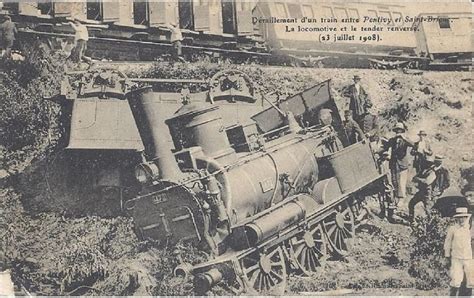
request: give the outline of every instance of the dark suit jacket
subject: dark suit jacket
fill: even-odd
[[[386,150],[391,149],[391,158],[389,163],[391,169],[404,170],[408,169],[409,165],[409,160],[408,147],[412,147],[415,145],[404,137],[397,136],[393,137],[386,143],[385,148]]]
[[[371,139],[371,141],[374,141],[376,135],[377,137],[379,133],[378,117],[374,115],[367,113],[362,117],[360,121],[361,123],[361,128],[364,133],[369,135],[369,139]]]
[[[357,94],[357,90],[354,83],[350,85],[346,94],[346,95],[350,98],[349,109],[353,111],[353,115],[356,119],[368,111],[366,109],[372,106],[371,100],[370,100],[368,95],[362,86],[359,87],[359,91]]]
[[[349,144],[353,144],[359,141],[360,140],[364,139],[364,134],[359,125],[352,119],[348,121],[346,119],[343,123],[344,132]]]
[[[449,171],[445,168],[441,166],[440,168],[435,168],[436,175],[436,179],[434,185],[434,195],[439,196],[450,186],[450,182]]]

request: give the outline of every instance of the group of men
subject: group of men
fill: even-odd
[[[370,113],[370,108],[372,107],[372,103],[366,91],[360,84],[361,78],[356,74],[353,79],[355,83],[347,87],[344,92],[344,95],[350,99],[349,104],[349,109],[344,111],[344,120],[343,124],[346,140],[351,144],[361,140],[367,138],[372,142],[376,142],[378,135],[378,121],[376,116]]]
[[[75,21],[70,23],[70,24],[75,31],[75,46],[71,55],[72,61],[79,62],[84,60],[88,63],[90,59],[84,56],[85,51],[87,46],[87,42],[89,38],[88,30],[86,26],[80,22],[77,18]],[[183,38],[182,33],[179,27],[175,24],[171,24],[166,27],[171,31],[170,40],[172,47],[172,57],[176,60],[183,62],[185,61],[182,57],[182,44]]]
[[[83,61],[90,62],[89,58],[84,55],[87,48],[87,43],[89,39],[89,34],[87,26],[82,23],[78,18],[73,21],[68,23],[74,29],[74,46],[71,52],[70,59],[77,63]],[[0,15],[0,57],[9,58],[11,57],[11,52],[17,32],[15,24],[11,21],[11,17],[7,15]],[[182,55],[182,45],[183,37],[180,28],[175,24],[170,24],[167,28],[171,31],[170,39],[172,46],[172,57],[177,60],[184,62]]]
[[[17,34],[17,30],[14,22],[12,22],[11,17],[7,15],[0,15],[0,57],[7,59],[11,58],[12,50]],[[79,20],[74,20],[74,22],[69,22],[69,25],[73,28],[75,32],[74,37],[74,47],[71,53],[70,57],[73,61],[77,62],[88,59],[84,55],[89,37],[88,30],[86,26],[82,24]]]
[[[426,139],[427,133],[422,130],[418,132],[419,140],[414,143],[405,136],[406,129],[403,123],[397,123],[393,129],[395,136],[389,139],[383,146],[382,153],[386,152],[390,171],[390,179],[393,189],[393,194],[392,199],[389,205],[389,220],[394,220],[393,215],[399,201],[405,199],[406,195],[408,176],[408,172],[410,164],[409,149],[413,159],[413,166],[415,171],[415,175],[412,181],[417,184],[417,191],[408,203],[408,217],[410,222],[414,221],[415,210],[415,206],[421,202],[427,211],[433,206],[436,199],[440,197],[443,193],[450,185],[449,171],[442,165],[444,157],[440,155],[435,155],[429,143]]]
[[[410,165],[413,155],[413,165],[416,174],[412,181],[417,184],[418,191],[409,202],[409,220],[413,222],[415,206],[421,202],[427,210],[433,206],[435,198],[439,197],[449,186],[449,174],[442,164],[444,157],[440,155],[435,155],[428,140],[426,131],[420,130],[418,134],[419,141],[413,142],[405,136],[406,128],[402,122],[397,123],[393,129],[395,136],[387,140],[380,137],[377,117],[371,113],[372,103],[367,93],[360,84],[361,77],[357,75],[353,76],[354,83],[345,89],[344,96],[349,98],[349,109],[345,111],[343,125],[346,140],[350,145],[364,139],[368,139],[372,147],[379,157],[380,166],[386,168],[390,178],[386,180],[387,188],[393,194],[388,196],[389,200],[387,214],[389,220],[396,222],[395,210],[399,201],[406,198],[408,175]]]
[[[345,119],[343,125],[346,140],[350,145],[363,139],[369,139],[374,152],[379,156],[379,164],[388,174],[385,184],[387,193],[387,217],[390,222],[405,222],[400,218],[395,217],[395,211],[400,200],[404,200],[406,196],[407,185],[410,163],[412,159],[415,175],[412,181],[417,184],[417,191],[408,203],[408,220],[413,223],[415,215],[415,206],[421,202],[427,211],[433,206],[436,201],[450,185],[449,171],[442,165],[444,157],[440,155],[435,155],[428,140],[426,131],[420,130],[418,134],[418,141],[414,142],[405,136],[406,128],[404,124],[399,121],[392,130],[396,134],[386,141],[379,137],[377,117],[369,112],[372,104],[367,93],[360,85],[360,76],[353,76],[354,83],[347,88],[344,95],[349,98],[349,109],[344,112]],[[472,257],[471,236],[469,225],[471,215],[465,207],[456,208],[456,212],[454,216],[455,224],[448,229],[444,247],[445,255],[450,265],[450,295],[471,296],[474,285],[474,266]],[[461,288],[462,279],[466,279],[466,287]]]

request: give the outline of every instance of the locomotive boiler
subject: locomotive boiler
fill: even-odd
[[[330,121],[321,117],[331,106],[333,115],[339,115],[336,106],[327,100],[313,105],[313,109],[301,111],[301,105],[285,102],[258,114],[252,122],[253,129],[241,129],[239,133],[231,133],[225,129],[218,106],[205,103],[183,105],[173,116],[166,119],[158,101],[149,86],[128,93],[127,98],[145,149],[145,161],[136,167],[135,175],[143,186],[138,195],[125,204],[133,217],[138,235],[143,239],[151,238],[163,245],[175,245],[179,242],[191,242],[210,252],[212,257],[206,262],[190,267],[183,265],[176,270],[184,272],[186,268],[193,275],[196,292],[202,294],[221,281],[236,289],[272,294],[282,293],[285,287],[287,270],[292,269],[304,274],[310,274],[323,268],[327,253],[342,255],[349,251],[354,231],[354,219],[358,214],[356,205],[365,196],[378,193],[385,174],[379,171],[368,143],[362,142],[344,147],[338,136],[337,128],[338,116]],[[308,93],[293,100],[319,102]],[[277,110],[280,114],[269,121],[268,116]],[[164,136],[169,132],[172,142]],[[240,142],[247,146],[235,146]]]

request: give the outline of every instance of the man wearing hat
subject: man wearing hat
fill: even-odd
[[[445,190],[449,188],[450,184],[450,181],[449,172],[442,164],[443,158],[445,157],[440,155],[436,155],[434,161],[434,168],[436,175],[436,179],[433,186],[433,195],[435,198],[441,196]]]
[[[4,17],[0,17],[0,49],[3,54],[3,57],[8,58],[12,57],[11,56],[11,49],[13,45],[17,31],[15,25],[11,20],[10,16],[6,15],[2,16]]]
[[[378,117],[370,112],[369,108],[363,116],[362,114],[361,121],[361,128],[367,138],[370,140],[371,144],[375,144],[378,141],[379,137],[379,130]]]
[[[385,151],[391,150],[391,156],[389,164],[391,172],[392,179],[392,183],[395,190],[395,195],[400,199],[406,198],[406,188],[408,176],[408,172],[409,160],[407,152],[409,147],[413,148],[414,144],[406,138],[404,134],[406,130],[404,124],[399,122],[393,129],[396,135],[388,140],[384,147]]]
[[[466,207],[456,208],[456,212],[453,217],[456,223],[448,228],[444,246],[445,256],[450,264],[450,270],[449,274],[451,279],[450,286],[450,296],[455,296],[457,295],[465,274],[467,283],[466,286],[472,294],[472,288],[474,285],[474,266],[472,258],[471,235],[470,236],[469,221],[471,215]]]
[[[461,174],[467,180],[467,184],[463,187],[461,193],[465,196],[469,206],[471,213],[474,209],[474,167],[470,167],[466,172]]]
[[[387,177],[383,180],[385,196],[385,200],[382,206],[381,216],[383,217],[387,216],[387,220],[392,223],[396,223],[402,220],[395,216],[395,212],[398,206],[398,200],[393,195],[393,187],[391,181],[390,169],[389,166],[390,154],[387,150],[378,155],[381,156],[377,159],[381,173],[387,173]]]
[[[426,168],[424,169],[412,179],[414,183],[415,181],[418,185],[418,190],[413,197],[409,202],[408,206],[409,212],[409,219],[412,223],[414,219],[414,211],[416,205],[420,202],[422,202],[427,212],[434,205],[433,198],[433,185],[436,179],[436,174],[434,170],[434,156],[430,155],[426,157]]]
[[[343,125],[344,133],[346,137],[349,144],[353,144],[365,138],[363,132],[357,122],[354,121],[352,115],[353,114],[351,110],[345,110],[344,113],[345,120],[343,121]]]
[[[362,122],[363,116],[367,113],[367,109],[371,107],[372,103],[367,93],[364,89],[360,84],[361,78],[358,74],[353,77],[354,84],[350,85],[344,95],[350,98],[349,108],[353,113],[353,119],[360,125],[358,126],[363,126]]]
[[[426,155],[430,155],[433,154],[430,144],[426,138],[427,134],[424,130],[420,130],[418,134],[419,138],[419,140],[413,145],[415,145],[411,152],[411,153],[414,157],[413,165],[417,174],[418,173],[424,168],[424,162]]]

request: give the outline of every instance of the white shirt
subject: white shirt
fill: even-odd
[[[14,286],[12,282],[11,277],[10,270],[5,270],[7,271],[0,272],[0,295],[3,296],[7,296],[14,297],[15,293],[14,290]]]
[[[421,140],[423,141],[419,141],[418,144],[417,152],[420,153],[424,154],[428,149],[428,144],[426,140]]]
[[[360,94],[360,84],[358,83],[357,82],[354,86],[356,90],[356,93],[359,94]]]
[[[82,40],[87,41],[89,40],[89,36],[87,27],[85,25],[81,24],[77,24],[71,23],[71,25],[75,31],[75,41]]]
[[[171,34],[170,41],[173,42],[178,41],[182,41],[183,39],[181,30],[177,27],[171,27]]]
[[[446,237],[444,245],[445,256],[459,259],[468,260],[472,259],[472,255],[471,240],[470,230],[467,224],[461,227],[457,224],[448,228]]]

